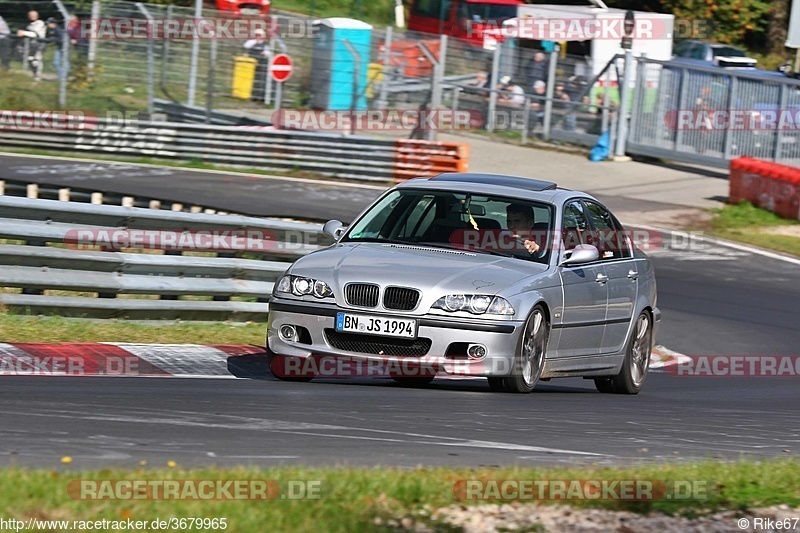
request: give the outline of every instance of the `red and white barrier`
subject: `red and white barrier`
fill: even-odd
[[[729,201],[734,204],[743,201],[748,201],[757,206],[790,219],[800,219],[800,168],[793,167],[747,157],[741,157],[730,161],[730,186]]]
[[[233,377],[228,367],[228,358],[264,354],[264,348],[251,345],[203,345],[181,344],[177,345],[110,343],[0,343],[0,376],[84,376],[189,377]]]

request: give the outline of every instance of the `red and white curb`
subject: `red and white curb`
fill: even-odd
[[[266,355],[263,347],[252,345],[141,344],[128,343],[0,343],[0,376],[113,376],[235,378],[229,367],[229,358]],[[658,372],[680,363],[690,361],[689,357],[660,346],[656,346],[651,357],[650,369]],[[468,376],[438,376],[444,378],[457,380],[476,379]]]
[[[136,344],[128,343],[0,343],[0,376],[44,375],[53,376],[76,376],[205,377],[234,378],[228,368],[228,358],[264,354],[264,347],[249,345]]]

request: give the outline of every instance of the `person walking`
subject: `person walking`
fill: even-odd
[[[66,78],[69,74],[70,67],[69,56],[63,53],[63,43],[65,36],[65,30],[57,22],[55,18],[51,17],[46,20],[47,31],[45,41],[53,44],[55,48],[54,55],[53,64],[58,75],[59,80]]]

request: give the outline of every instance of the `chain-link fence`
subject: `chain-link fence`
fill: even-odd
[[[199,22],[191,8],[118,1],[59,4],[58,0],[14,0],[0,3],[0,11],[13,31],[2,41],[12,69],[30,70],[30,39],[16,38],[16,30],[26,28],[28,8],[38,9],[41,20],[52,16],[68,36],[65,49],[48,34],[43,51],[44,79],[56,78],[55,62],[65,51],[70,63],[65,97],[101,107],[153,111],[153,100],[159,99],[268,120],[278,102],[282,109],[388,110],[417,112],[416,126],[391,130],[391,135],[433,139],[437,131],[467,130],[492,133],[524,143],[533,138],[594,146],[604,132],[610,133],[612,153],[630,153],[719,165],[738,155],[800,163],[800,127],[776,127],[776,119],[800,122],[800,81],[761,71],[723,70],[709,66],[631,57],[628,71],[623,54],[606,65],[596,65],[588,55],[567,54],[555,48],[541,49],[542,43],[508,38],[489,50],[470,41],[394,29],[351,26],[371,32],[363,43],[353,33],[346,39],[326,37],[326,28],[301,15],[273,10],[268,17],[227,18],[217,10],[204,10]],[[294,66],[291,77],[281,85],[268,75],[269,62],[278,52],[290,55]],[[446,124],[422,120],[423,114],[450,112]],[[378,122],[373,132],[360,125],[351,127],[361,133],[383,133],[387,130]],[[146,31],[120,31],[150,18]],[[164,28],[173,21],[182,32],[170,35]],[[226,24],[246,31],[226,33]],[[570,52],[591,49],[572,44]],[[200,37],[185,33],[191,26]],[[619,137],[619,148],[614,150],[614,136]],[[79,20],[81,31],[75,33],[75,20]]]

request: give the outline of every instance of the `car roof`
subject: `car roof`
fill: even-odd
[[[432,181],[445,182],[481,183],[491,185],[496,185],[519,188],[529,190],[538,191],[555,189],[558,185],[553,182],[529,178],[496,174],[482,173],[443,173],[429,179]]]
[[[582,197],[595,199],[589,194],[558,187],[554,182],[530,178],[487,173],[444,173],[431,178],[418,178],[406,181],[396,187],[403,188],[419,188],[457,192],[468,192],[480,194],[501,196],[552,203],[559,203],[569,198]]]

